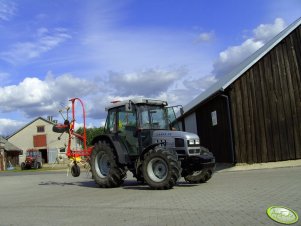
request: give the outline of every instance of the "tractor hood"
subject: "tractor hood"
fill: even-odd
[[[153,136],[152,141],[153,144],[158,143],[164,143],[163,145],[168,149],[176,150],[179,156],[180,155],[184,155],[189,156],[196,155],[200,155],[201,151],[200,144],[200,140],[198,136],[198,135],[192,133],[180,131],[176,131],[162,130],[158,131],[158,130],[153,132]]]
[[[182,138],[188,140],[199,140],[199,136],[193,133],[181,131],[162,130],[157,130],[153,132],[153,139],[166,138]]]
[[[27,156],[25,160],[27,162],[31,162],[35,159],[33,157]]]

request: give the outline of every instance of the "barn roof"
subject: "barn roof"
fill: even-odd
[[[235,66],[234,70],[222,77],[214,84],[205,91],[203,92],[184,107],[185,113],[189,112],[195,108],[198,105],[212,96],[220,92],[222,92],[230,85],[241,76],[257,62],[278,44],[301,24],[301,17],[294,22],[282,31],[254,53],[236,67]]]
[[[38,117],[36,118],[30,122],[28,123],[18,130],[14,132],[14,133],[7,137],[7,139],[11,138],[12,137],[16,134],[18,133],[30,125],[36,121],[40,119],[41,120],[45,121],[47,123],[52,124],[54,125],[55,123],[45,119],[42,117]]]
[[[9,152],[10,151],[16,151],[21,152],[22,150],[14,145],[12,144],[8,141],[2,137],[0,135],[0,142],[4,143],[5,144],[4,146],[4,150]]]

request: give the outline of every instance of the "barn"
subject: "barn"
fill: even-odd
[[[239,65],[230,73],[221,78],[218,82],[184,106],[185,113],[180,119],[185,130],[196,133],[200,136],[200,143],[209,149],[215,154],[217,162],[238,163],[257,163],[301,159],[301,18],[299,18]]]
[[[53,120],[50,115],[46,120],[42,117],[38,117],[33,120],[15,132],[6,139],[20,149],[23,150],[23,155],[19,156],[20,163],[25,161],[26,154],[26,150],[33,149],[39,150],[42,155],[43,163],[51,163],[55,162],[58,155],[65,155],[65,148],[68,141],[68,134],[64,133],[58,140],[60,134],[53,132],[52,127],[57,122]],[[76,147],[76,142],[72,142],[72,147]]]

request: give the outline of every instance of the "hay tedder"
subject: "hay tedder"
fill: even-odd
[[[61,136],[65,133],[69,134],[68,135],[68,141],[66,155],[70,161],[68,165],[68,172],[71,171],[72,176],[77,177],[80,175],[80,169],[79,165],[82,165],[88,172],[90,169],[90,158],[93,146],[87,148],[86,124],[86,117],[84,105],[81,99],[77,98],[73,98],[69,100],[72,104],[71,108],[72,114],[70,121],[69,118],[69,113],[70,107],[67,107],[63,110],[59,111],[64,120],[64,123],[60,123],[53,126],[53,132],[60,133],[62,134],[57,138],[61,140]],[[79,102],[82,109],[83,130],[83,134],[79,134],[74,131],[75,129],[76,116],[75,113],[76,106],[76,102]],[[81,142],[80,148],[75,146],[77,145],[72,145],[72,142],[78,143]],[[63,114],[63,111],[66,111],[66,118]]]

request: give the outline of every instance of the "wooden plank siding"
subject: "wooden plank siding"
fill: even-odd
[[[226,97],[218,96],[214,98],[209,102],[204,104],[200,108],[196,109],[198,134],[200,138],[200,144],[205,147],[212,151],[215,157],[217,162],[224,162],[228,163],[233,161],[231,146],[231,141],[229,127],[230,122],[229,121],[229,114],[228,116]],[[217,124],[212,126],[212,118],[211,113],[215,111],[217,118]]]
[[[299,26],[257,62],[247,71],[229,86],[225,91],[230,97],[234,143],[236,162],[255,163],[296,159],[301,159],[301,27]]]

